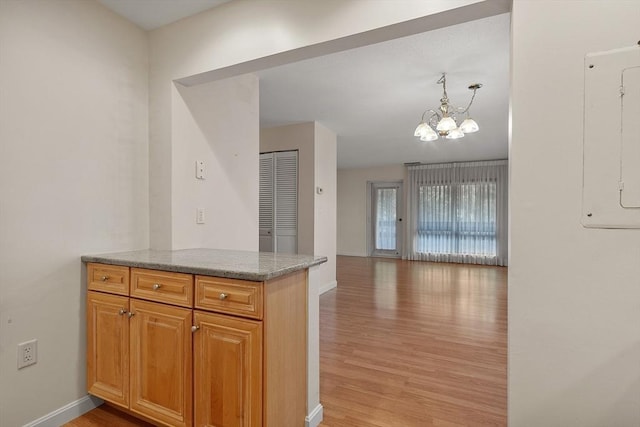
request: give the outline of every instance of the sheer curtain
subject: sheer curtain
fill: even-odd
[[[458,262],[493,265],[507,265],[508,219],[508,160],[407,166],[407,232],[404,255],[407,259],[446,262]]]

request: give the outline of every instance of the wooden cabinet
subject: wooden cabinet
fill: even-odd
[[[89,291],[87,299],[87,376],[88,392],[111,402],[119,406],[127,408],[129,404],[129,322],[128,318],[129,302],[127,297]]]
[[[257,319],[261,320],[263,315],[263,286],[261,282],[249,282],[240,280],[203,276],[196,276],[196,296],[195,307],[199,309],[214,311],[222,313]]]
[[[129,294],[129,268],[127,267],[90,263],[87,267],[88,290],[93,290],[128,296]]]
[[[262,323],[257,321],[196,311],[195,322],[199,329],[194,336],[194,388],[197,398],[195,402],[195,425],[213,427],[249,427],[262,425]]]
[[[305,425],[306,407],[307,344],[306,337],[307,271],[302,270],[264,282],[260,282],[88,263],[87,268],[88,284],[87,305],[87,386],[90,393],[160,425],[172,426],[245,427],[301,427]]]
[[[193,305],[193,276],[189,274],[169,272],[135,268],[131,268],[131,290],[130,295],[133,297],[191,308]]]
[[[97,292],[89,290],[87,301],[87,381],[89,393],[131,411],[170,426],[192,426],[192,412],[192,310]]]
[[[174,426],[191,426],[192,412],[192,330],[192,311],[188,309],[134,299],[130,299],[130,361],[131,389],[130,409],[149,418]]]
[[[94,264],[87,265],[88,286],[87,307],[87,386],[89,393],[161,424],[173,426],[191,426],[193,413],[192,384],[192,334],[193,314],[191,309],[129,297],[129,283],[147,299],[172,300],[182,303],[186,293],[192,302],[192,276],[158,272],[157,276],[145,271],[137,271],[130,282],[130,272],[128,267]],[[153,289],[153,284],[160,284],[158,289]]]

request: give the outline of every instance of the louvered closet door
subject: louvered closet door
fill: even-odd
[[[298,189],[298,151],[275,152],[275,218],[276,252],[283,253],[297,253],[297,211]]]
[[[260,251],[287,253],[297,253],[298,175],[298,151],[286,151],[284,152],[266,153],[260,154],[259,244]]]
[[[260,155],[260,166],[259,177],[260,181],[259,188],[259,250],[266,252],[274,252],[274,205],[274,153],[265,153]]]

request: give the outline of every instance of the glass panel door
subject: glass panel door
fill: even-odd
[[[400,226],[402,220],[399,213],[400,212],[402,192],[401,187],[401,183],[372,183],[371,204],[371,243],[372,249],[371,254],[375,256],[381,256],[400,257],[400,252],[402,230]]]

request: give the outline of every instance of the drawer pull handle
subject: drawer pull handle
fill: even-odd
[[[153,284],[152,288],[154,289],[152,290],[157,290],[161,288],[162,285],[158,283],[154,283],[156,284]]]
[[[125,308],[121,308],[118,313],[120,315],[122,315],[127,314],[127,310]]]
[[[228,296],[226,293],[222,293],[219,295],[219,299],[222,300],[226,300]]]
[[[104,275],[106,276],[101,276],[100,280],[103,282],[105,282],[109,280],[109,276],[108,276]]]
[[[130,319],[134,316],[135,316],[136,313],[132,312],[128,312],[128,318]]]
[[[200,329],[200,326],[195,325],[194,324],[191,328],[192,333],[194,333]]]

